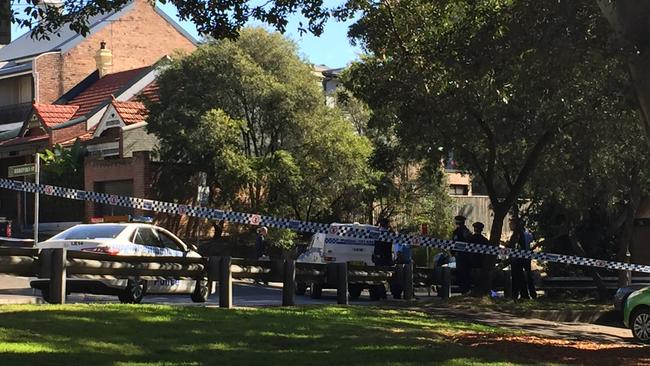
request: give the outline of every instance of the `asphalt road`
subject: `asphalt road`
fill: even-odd
[[[233,281],[233,305],[243,307],[272,306],[281,305],[282,299],[281,283],[264,285],[246,281]],[[9,303],[11,298],[21,303],[30,302],[42,302],[40,291],[31,289],[29,285],[30,278],[7,276],[0,276],[0,302]],[[197,305],[191,301],[189,294],[180,294],[176,295],[146,295],[142,303],[155,304]],[[119,302],[116,296],[97,295],[73,293],[67,296],[66,303]],[[323,289],[322,299],[313,299],[308,295],[295,297],[297,305],[324,304],[336,304],[336,289]],[[377,304],[369,299],[367,290],[362,295],[358,300],[349,302],[353,304]],[[217,294],[211,294],[206,305],[218,305],[219,299]],[[427,297],[428,293],[418,293],[417,297]]]

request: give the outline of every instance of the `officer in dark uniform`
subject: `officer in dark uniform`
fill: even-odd
[[[472,243],[486,245],[490,245],[489,241],[482,233],[484,228],[484,224],[480,222],[473,223],[474,234],[471,236],[470,241]],[[483,267],[484,255],[477,253],[471,253],[470,265],[472,269],[480,269]]]
[[[470,254],[466,252],[455,252],[456,262],[456,275],[458,284],[460,288],[460,292],[464,294],[470,291],[470,270],[471,272]],[[472,234],[465,224],[466,218],[461,215],[454,217],[456,228],[453,232],[452,236],[452,240],[466,243],[471,242],[471,238]]]

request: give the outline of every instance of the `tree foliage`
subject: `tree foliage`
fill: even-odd
[[[576,2],[501,1],[497,0],[470,1],[456,0],[437,1],[407,0],[396,2],[356,2],[363,15],[351,28],[350,35],[367,49],[371,55],[353,65],[349,87],[375,110],[392,117],[379,122],[395,126],[400,141],[415,153],[439,162],[440,152],[452,151],[460,166],[472,172],[486,187],[495,215],[491,236],[493,241],[499,241],[502,220],[524,191],[538,163],[550,153],[549,146],[558,136],[575,134],[581,126],[604,121],[603,110],[612,106],[607,96],[609,71],[618,67],[617,61],[607,56],[607,29],[595,4]]]
[[[288,16],[294,13],[301,13],[306,19],[308,23],[299,25],[299,32],[309,32],[318,35],[322,32],[324,25],[330,14],[328,8],[323,5],[323,0],[274,0],[263,2],[232,0],[209,1],[205,0],[158,0],[161,4],[170,3],[177,9],[180,19],[193,22],[200,34],[213,37],[217,39],[237,37],[241,28],[250,21],[257,21],[271,25],[283,33],[288,22]],[[89,19],[96,15],[117,10],[134,0],[94,1],[90,0],[62,0],[59,6],[50,5],[40,6],[42,0],[11,0],[12,7],[11,21],[23,27],[33,29],[32,37],[49,39],[51,35],[60,32],[65,26],[84,36],[89,32]],[[135,0],[136,1],[146,1],[155,7],[156,0]]]
[[[427,224],[431,236],[446,237],[451,231],[451,200],[447,191],[447,182],[442,170],[442,165],[411,156],[408,150],[402,147],[392,127],[376,123],[386,116],[381,115],[375,116],[365,103],[352,95],[349,90],[340,85],[334,95],[334,101],[342,110],[344,115],[360,134],[364,135],[371,141],[374,148],[369,162],[374,172],[366,203],[370,211],[368,222],[376,222],[378,218],[391,218],[400,230],[405,230],[418,233],[420,225]],[[343,73],[342,80],[349,78],[349,74]]]
[[[337,203],[364,190],[370,173],[366,162],[372,148],[367,139],[358,135],[337,109],[326,106],[324,96],[309,66],[297,56],[295,45],[278,34],[255,28],[243,30],[238,41],[223,40],[202,46],[195,52],[172,63],[159,77],[160,102],[151,106],[148,129],[160,138],[159,155],[170,171],[160,177],[168,183],[160,185],[174,193],[192,190],[185,185],[189,176],[198,171],[205,171],[214,193],[213,203],[252,210],[293,216],[302,219],[322,218],[331,215]]]

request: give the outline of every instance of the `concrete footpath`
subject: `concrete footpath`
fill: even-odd
[[[433,317],[439,317],[445,319],[456,319],[468,322],[501,327],[541,337],[548,337],[570,341],[584,341],[605,344],[625,344],[632,345],[637,344],[632,336],[631,331],[623,326],[621,321],[620,327],[574,322],[562,322],[528,318],[501,312],[486,310],[479,311],[449,307],[441,301],[427,304],[421,307],[414,307],[413,310],[425,311]]]
[[[30,279],[26,277],[20,277],[4,275],[0,275],[0,304],[36,304],[43,303],[43,301],[39,294],[29,287],[29,283]]]

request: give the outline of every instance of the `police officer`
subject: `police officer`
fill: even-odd
[[[472,243],[486,245],[490,245],[489,241],[482,233],[484,228],[484,224],[480,222],[473,223],[474,234],[471,236],[470,241]],[[483,265],[484,255],[476,253],[470,253],[471,257],[470,264],[472,269],[481,269]]]
[[[470,255],[466,252],[455,252],[456,260],[456,274],[461,293],[466,294],[470,289],[470,270],[471,272]],[[466,218],[461,215],[454,217],[456,228],[453,232],[452,236],[452,240],[466,243],[471,242],[471,238],[472,234],[465,224]]]

